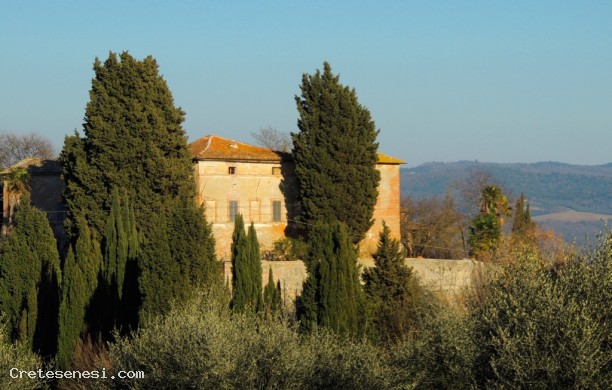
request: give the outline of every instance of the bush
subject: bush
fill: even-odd
[[[0,324],[0,373],[0,389],[14,389],[18,390],[25,389],[37,389],[41,388],[45,385],[45,381],[39,378],[33,379],[26,377],[20,379],[16,378],[11,378],[10,371],[13,368],[26,371],[36,371],[44,368],[41,360],[36,354],[32,353],[26,345],[22,343],[14,344],[10,342],[9,334],[6,324],[2,321]]]
[[[231,314],[227,307],[227,299],[218,293],[201,294],[187,304],[176,307],[165,317],[160,317],[147,323],[131,338],[122,338],[109,348],[114,370],[137,370],[145,372],[145,379],[108,383],[111,387],[150,388],[247,389],[254,388],[285,389],[309,389],[332,388],[378,389],[384,387],[383,363],[376,349],[368,343],[339,339],[331,333],[318,332],[302,337],[295,326],[283,320],[268,320],[259,315]]]
[[[475,373],[481,386],[524,388],[612,388],[611,367],[612,358],[611,341],[612,328],[610,302],[612,298],[612,235],[604,236],[598,249],[571,262],[549,266],[533,256],[527,255],[515,263],[505,266],[487,288],[487,293],[479,306],[474,308],[471,314],[474,324],[474,340],[480,351],[475,362]]]
[[[472,369],[477,347],[474,342],[472,324],[467,317],[453,310],[445,313],[439,311],[437,316],[432,318],[424,329],[418,334],[414,334],[391,347],[389,353],[390,377],[391,387],[401,389],[438,389],[451,388],[455,389],[474,388],[475,380]]]
[[[288,261],[303,260],[307,250],[307,244],[297,239],[287,238],[283,238],[274,242],[274,249],[263,251],[261,256],[262,260],[273,261]]]

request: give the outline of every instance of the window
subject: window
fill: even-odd
[[[281,168],[279,167],[272,167],[272,174],[276,176],[280,175],[281,173]]]
[[[229,208],[228,212],[229,216],[229,220],[230,222],[234,222],[238,213],[238,201],[234,200],[230,200],[229,203]]]
[[[273,222],[280,222],[281,220],[281,201],[273,201],[272,204],[272,218]]]
[[[229,167],[228,170],[228,174],[232,175],[236,174],[236,167]]]

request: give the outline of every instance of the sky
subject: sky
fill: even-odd
[[[327,60],[342,83],[356,89],[360,103],[368,108],[379,130],[379,150],[405,160],[408,167],[431,161],[531,162],[550,161],[590,165],[612,163],[612,1],[237,1],[44,1],[0,0],[0,130],[21,134],[35,132],[47,136],[60,151],[65,135],[81,130],[93,74],[92,65],[95,58],[106,59],[110,52],[128,51],[137,58],[153,55],[173,94],[175,103],[187,113],[184,127],[191,142],[210,133],[253,144],[251,133],[268,126],[285,132],[297,131],[296,98],[303,73],[312,74]]]

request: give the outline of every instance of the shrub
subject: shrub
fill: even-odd
[[[131,338],[121,338],[109,348],[114,370],[139,370],[145,372],[145,378],[108,384],[133,388],[158,388],[239,389],[259,388],[280,389],[305,389],[338,388],[373,389],[384,388],[384,365],[375,347],[367,343],[340,339],[331,333],[318,332],[302,337],[294,326],[283,320],[268,320],[259,315],[231,314],[227,307],[227,298],[218,293],[201,294],[187,304],[174,308],[166,317],[160,317],[147,323]]]
[[[481,386],[505,386],[513,388],[610,388],[612,384],[611,372],[612,352],[610,348],[612,331],[610,302],[612,298],[612,237],[610,233],[602,239],[600,248],[573,261],[553,267],[549,266],[533,256],[527,255],[515,263],[506,265],[488,287],[483,302],[471,312],[474,323],[474,339],[480,350],[475,365],[477,379]]]
[[[0,389],[14,389],[18,390],[25,389],[37,389],[41,388],[45,385],[45,381],[39,378],[31,379],[27,377],[21,378],[11,378],[10,371],[13,368],[26,371],[36,371],[43,368],[42,360],[36,354],[32,353],[25,343],[11,343],[6,323],[0,319],[0,371],[3,375],[0,375]]]

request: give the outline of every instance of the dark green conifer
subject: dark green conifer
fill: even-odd
[[[69,248],[68,253],[64,262],[62,290],[62,296],[59,314],[58,352],[55,361],[60,369],[68,369],[80,337],[90,328],[99,329],[105,313],[100,311],[100,304],[96,305],[94,297],[100,278],[103,260],[99,244],[92,236],[89,228],[85,219],[77,218],[76,226],[78,238],[74,247]]]
[[[339,76],[333,74],[330,65],[325,61],[323,72],[318,71],[313,75],[304,74],[302,78],[301,95],[295,97],[299,114],[298,124],[299,132],[292,134],[296,176],[299,186],[301,205],[301,214],[300,218],[307,230],[318,221],[330,222],[338,220],[347,224],[352,241],[356,243],[360,241],[373,223],[372,216],[377,197],[377,191],[380,175],[376,168],[378,144],[376,140],[378,132],[368,110],[358,102],[355,90],[342,85],[339,81]]]
[[[242,215],[238,214],[235,219],[231,250],[232,254],[232,292],[233,296],[232,301],[232,307],[234,311],[241,312],[245,310],[248,304],[248,292],[250,283],[249,279],[250,275],[248,271],[249,264],[248,247],[247,239],[244,228],[244,223]]]
[[[247,244],[248,248],[247,250],[249,258],[249,267],[248,267],[250,275],[249,304],[256,312],[260,312],[263,308],[262,285],[262,278],[263,272],[260,257],[260,248],[255,228],[252,222],[248,229],[247,238]]]
[[[342,334],[351,335],[357,335],[362,334],[366,331],[367,317],[365,297],[359,281],[359,268],[357,262],[357,253],[349,237],[346,225],[340,222],[329,224],[318,224],[311,230],[309,248],[306,261],[308,276],[304,284],[303,292],[298,302],[298,313],[303,328],[309,330],[316,325],[328,327]]]
[[[232,277],[233,295],[232,306],[235,311],[242,311],[257,312],[263,310],[262,283],[262,271],[259,253],[259,245],[253,223],[249,226],[248,234],[245,234],[243,216],[237,215],[235,222],[232,245]]]
[[[171,300],[181,296],[199,280],[202,274],[214,274],[207,266],[213,264],[211,251],[202,252],[200,256],[187,261],[187,256],[210,244],[211,236],[200,242],[190,238],[209,231],[204,219],[193,216],[198,211],[193,204],[185,211],[187,204],[194,202],[195,186],[190,152],[187,145],[187,138],[181,124],[184,120],[184,112],[174,105],[171,93],[165,81],[159,74],[157,62],[150,56],[141,61],[125,52],[119,55],[112,52],[104,63],[96,59],[89,102],[86,107],[83,138],[77,134],[66,138],[61,157],[65,187],[64,196],[67,210],[66,231],[73,244],[78,237],[77,218],[86,218],[92,230],[92,237],[100,242],[109,224],[108,219],[115,219],[111,224],[117,229],[126,223],[124,215],[121,223],[109,211],[113,202],[113,189],[120,188],[133,212],[139,239],[143,242],[138,251],[138,269],[128,263],[123,267],[125,247],[119,248],[113,241],[119,232],[111,232],[108,238],[112,244],[105,253],[117,260],[105,264],[112,268],[103,272],[102,278],[116,278],[116,289],[122,296],[125,283],[130,284],[132,293],[139,292],[122,302],[142,303],[143,310],[153,310],[151,314],[164,312]],[[166,240],[179,237],[182,247],[173,252],[168,243],[158,242],[162,237]],[[134,280],[126,279],[128,274],[139,278],[137,288]],[[138,312],[138,307],[125,308],[128,313]],[[170,289],[176,286],[183,286],[178,292]],[[119,250],[122,256],[116,257],[115,250]],[[127,322],[136,323],[134,317]],[[176,263],[181,263],[175,271]]]
[[[521,238],[525,238],[531,230],[532,231],[535,225],[531,219],[530,210],[529,204],[526,204],[525,197],[522,192],[521,195],[517,200],[514,210],[514,216],[512,230],[512,234],[517,237]]]
[[[28,195],[24,195],[17,209],[10,234],[0,247],[0,312],[4,313],[11,328],[12,341],[22,340],[29,348],[45,357],[56,353],[57,345],[57,330],[59,303],[59,285],[61,281],[60,261],[55,239],[45,213],[31,206]]]
[[[268,281],[266,286],[264,289],[264,309],[267,316],[273,315],[278,312],[282,306],[280,286],[280,279],[276,285],[273,274],[272,267],[269,268]]]
[[[427,300],[426,293],[419,285],[410,267],[406,266],[404,257],[400,250],[399,242],[391,237],[391,232],[387,225],[383,223],[383,230],[380,235],[377,251],[373,256],[375,266],[364,270],[362,277],[364,281],[364,289],[373,312],[372,320],[374,325],[372,335],[381,340],[397,340],[419,326],[421,318],[426,312],[424,306]]]

